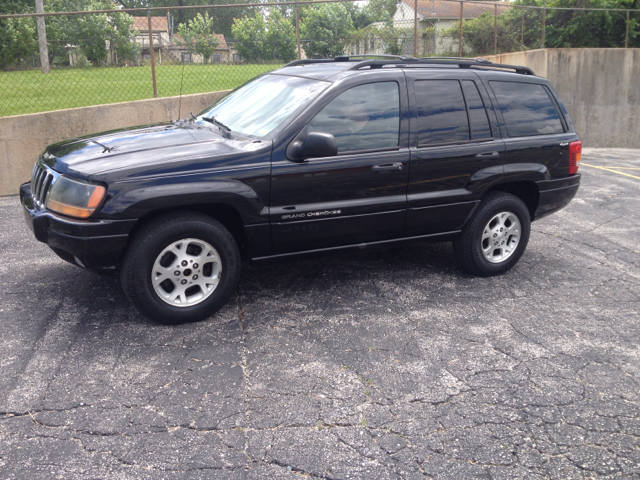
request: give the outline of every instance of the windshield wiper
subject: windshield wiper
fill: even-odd
[[[226,132],[225,137],[230,139],[230,135],[231,129],[227,126],[221,122],[215,119],[215,117],[202,117],[202,119],[219,127],[219,128],[221,132],[225,131]]]

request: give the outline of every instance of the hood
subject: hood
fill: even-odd
[[[173,123],[127,128],[81,137],[51,145],[46,149],[42,156],[43,162],[58,172],[81,178],[87,178],[93,175],[118,170],[130,170],[145,166],[163,164],[196,157],[226,156],[244,151],[251,141],[246,139],[226,139],[219,133],[217,127],[188,122],[173,122]]]

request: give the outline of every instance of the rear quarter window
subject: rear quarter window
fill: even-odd
[[[508,136],[513,137],[530,136],[563,133],[564,129],[558,112],[545,87],[539,84],[497,81],[490,81],[490,86],[496,97],[506,125]]]

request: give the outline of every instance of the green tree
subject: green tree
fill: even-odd
[[[235,20],[232,30],[235,41],[236,50],[241,58],[252,62],[278,59],[287,62],[296,58],[296,34],[295,27],[288,18],[284,18],[280,9],[271,9],[266,20],[258,10],[253,16]]]
[[[182,44],[186,45],[189,52],[202,55],[204,63],[208,63],[212,55],[219,44],[217,37],[214,32],[213,27],[213,20],[206,12],[204,16],[198,13],[194,19],[185,24],[179,25],[178,32],[183,39]]]
[[[234,45],[238,55],[244,60],[252,62],[260,61],[263,57],[265,49],[266,37],[266,23],[262,15],[257,11],[252,17],[246,16],[240,19],[236,19],[232,27],[232,31],[235,41]]]
[[[125,13],[103,14],[77,15],[54,17],[46,17],[45,22],[46,26],[50,63],[68,65],[70,48],[76,47],[86,56],[89,61],[97,65],[106,62],[110,50],[120,58],[125,58],[132,55],[133,46],[130,40],[133,18]],[[6,68],[11,64],[20,63],[21,59],[37,53],[37,33],[35,27],[35,22],[32,18],[0,20],[0,68]],[[116,10],[118,6],[113,0],[46,0],[45,11],[50,12],[67,11]],[[10,0],[0,6],[1,13],[25,13],[34,11],[32,2],[24,0]]]
[[[301,33],[306,42],[303,48],[308,58],[328,58],[343,55],[345,47],[345,42],[354,29],[352,20],[346,8],[340,3],[312,5],[305,12],[305,17],[301,26]]]
[[[577,11],[555,10],[548,12],[548,17],[545,35],[545,46],[553,48],[571,47],[576,48],[607,48],[624,47],[624,42],[626,27],[626,16],[624,12],[604,11]],[[584,1],[568,0],[554,0],[551,6],[560,7],[568,7],[575,6],[596,8],[633,9],[640,8],[640,0],[588,0]],[[632,12],[629,27],[629,46],[640,46],[640,25]]]
[[[275,9],[271,11],[267,21],[266,44],[266,48],[273,53],[272,58],[281,60],[287,62],[294,60],[297,56],[297,45],[296,30],[295,26],[290,19],[283,17],[281,11]]]
[[[392,26],[392,20],[397,8],[397,4],[396,0],[371,0],[362,8],[368,18],[369,23],[378,22],[382,21],[388,24],[388,26]]]
[[[622,12],[606,11],[555,10],[548,9],[546,17],[544,46],[550,48],[602,48],[623,47],[626,28],[626,17]],[[521,45],[522,9],[512,8],[502,15],[498,16],[498,52],[506,52],[542,47],[542,10],[525,10],[524,33],[524,41]],[[486,13],[475,19],[463,22],[463,39],[467,54],[492,54],[494,49],[494,16],[490,13]],[[571,8],[570,7],[592,8],[631,9],[640,7],[640,0],[551,0],[544,2],[540,0],[520,0],[514,4],[519,5],[539,6]],[[632,13],[629,25],[629,47],[640,46],[640,25]],[[457,43],[459,23],[445,33]]]
[[[97,14],[47,17],[45,21],[47,28],[47,37],[49,48],[50,64],[68,64],[69,47],[75,47],[81,50],[88,60],[96,66],[105,63],[110,50],[121,59],[131,56],[133,51],[133,46],[130,40],[132,36],[131,28],[133,24],[133,18],[125,13]],[[45,11],[49,12],[70,11],[113,10],[119,7],[113,0],[46,0],[45,5]]]
[[[4,19],[0,20],[0,69],[6,69],[19,64],[25,59],[38,54],[38,47],[36,37],[35,21],[30,18],[21,18],[17,19]],[[9,14],[32,13],[35,11],[34,2],[30,0],[2,0],[0,3],[0,14]]]
[[[38,46],[35,22],[32,18],[14,18],[0,21],[0,69],[6,69],[19,64],[25,59],[38,54]]]

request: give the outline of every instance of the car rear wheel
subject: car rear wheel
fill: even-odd
[[[518,261],[526,248],[530,233],[530,214],[525,204],[516,196],[502,192],[490,192],[482,202],[460,235],[454,242],[454,250],[461,266],[470,273],[481,276],[488,276],[500,274],[512,268]]]
[[[202,320],[212,315],[223,306],[234,292],[240,275],[240,255],[234,238],[222,224],[203,214],[186,212],[167,215],[153,220],[141,228],[132,239],[124,257],[121,273],[121,282],[125,293],[137,309],[152,320],[165,324],[178,324]]]

